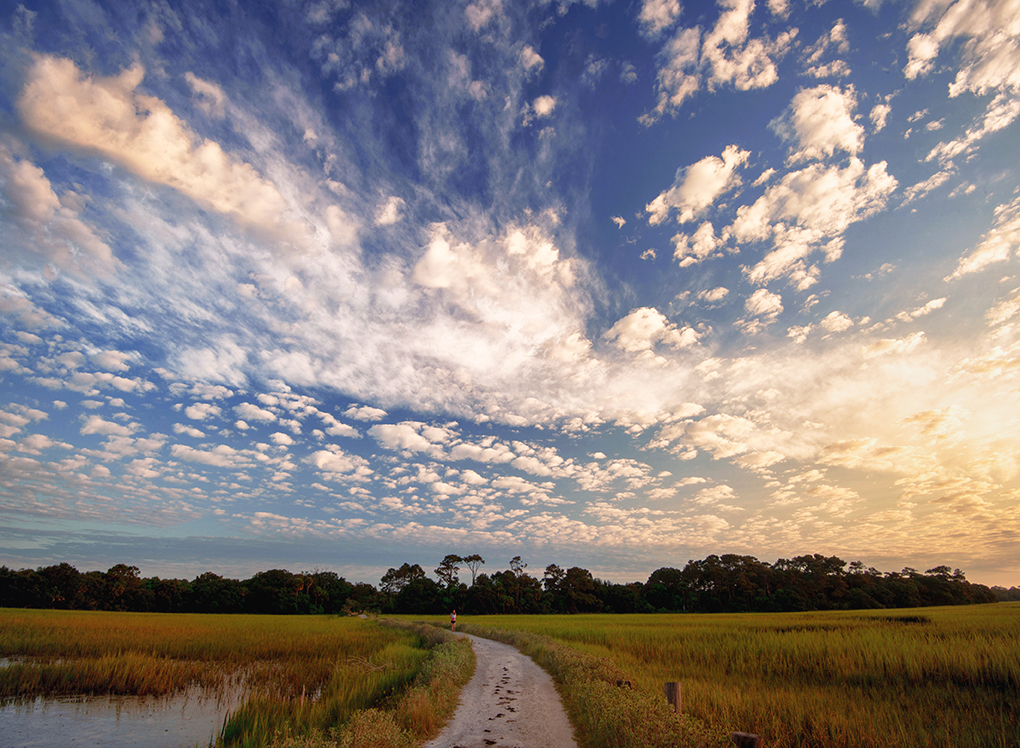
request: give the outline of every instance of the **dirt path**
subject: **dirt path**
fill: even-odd
[[[426,744],[426,748],[577,748],[572,729],[550,676],[527,657],[511,646],[467,634],[473,645],[477,661],[475,674],[462,691],[459,706],[451,722],[436,739]]]

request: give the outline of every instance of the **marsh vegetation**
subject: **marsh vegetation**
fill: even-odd
[[[459,629],[513,643],[549,670],[562,685],[565,705],[586,747],[695,746],[739,730],[761,735],[769,747],[876,748],[891,746],[990,747],[1020,745],[1020,604],[902,610],[769,614],[461,617]],[[663,694],[664,682],[681,682],[684,720],[669,714]],[[630,681],[632,688],[616,686],[618,680]]]
[[[408,725],[427,734],[453,705],[429,696],[426,681],[439,668],[452,683],[470,676],[471,662],[470,646],[446,641],[446,634],[432,627],[382,626],[370,620],[324,616],[232,616],[0,610],[0,655],[8,659],[0,671],[0,696],[9,701],[68,695],[104,695],[171,696],[199,686],[210,697],[241,689],[242,704],[228,716],[220,741],[228,746],[259,746],[327,731],[358,724],[366,710],[385,705],[382,720],[405,732]]]

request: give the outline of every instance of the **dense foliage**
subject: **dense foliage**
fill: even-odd
[[[336,613],[371,610],[395,613],[440,613],[455,609],[472,614],[611,612],[615,613],[789,611],[914,607],[996,602],[1015,591],[969,583],[961,570],[939,565],[922,573],[910,568],[884,573],[856,562],[815,554],[764,563],[753,557],[728,554],[689,561],[683,569],[665,567],[654,571],[645,583],[618,584],[596,579],[585,568],[548,565],[541,580],[527,573],[521,557],[512,558],[509,569],[488,574],[477,572],[484,561],[476,555],[463,558],[447,554],[435,572],[439,582],[429,577],[420,565],[405,563],[384,573],[378,589],[366,583],[352,584],[330,570],[294,574],[280,568],[258,573],[246,580],[229,579],[207,572],[191,580],[140,577],[138,567],[119,564],[104,572],[80,572],[68,563],[16,571],[0,566],[0,607],[172,612],[296,614],[301,613]],[[460,582],[459,573],[462,563],[472,571],[472,584]]]

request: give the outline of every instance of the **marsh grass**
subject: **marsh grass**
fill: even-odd
[[[408,688],[395,692],[379,704],[379,708],[368,708],[355,711],[338,727],[311,725],[308,720],[304,720],[305,731],[277,732],[274,745],[285,748],[411,748],[436,735],[458,705],[460,689],[472,675],[475,662],[473,651],[468,641],[454,639],[450,634],[432,627],[393,621],[389,625],[414,631],[430,649]]]
[[[241,706],[228,717],[220,741],[223,745],[253,747],[286,740],[395,747],[433,733],[456,705],[459,686],[470,677],[474,660],[470,646],[435,628],[404,623],[385,626],[371,620],[325,616],[235,616],[18,610],[0,610],[0,657],[8,663],[0,669],[0,697],[31,700],[37,696],[116,694],[146,696],[171,696],[197,687],[210,696],[239,688],[246,696]]]
[[[664,681],[681,682],[684,711],[722,735],[737,730],[761,734],[770,748],[789,746],[819,748],[860,748],[894,746],[937,746],[949,748],[984,748],[1020,745],[1020,603],[894,611],[722,615],[618,615],[462,618],[458,626],[470,632],[513,639],[510,629],[547,638],[531,644],[521,638],[525,651],[563,646],[606,663],[653,701],[661,700]],[[603,728],[585,728],[584,746],[639,745],[643,743],[605,742],[596,733]],[[587,675],[560,654],[567,670],[579,673],[580,682],[616,684],[614,678]],[[577,726],[593,722],[584,713],[594,707],[566,704]],[[553,666],[549,668],[562,684],[568,679]],[[586,686],[595,695],[603,686]],[[569,701],[573,686],[562,689]]]

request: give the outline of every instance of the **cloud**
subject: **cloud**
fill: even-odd
[[[251,403],[241,403],[233,408],[234,412],[242,419],[269,422],[277,420],[277,416],[269,410],[263,409]]]
[[[680,16],[681,10],[679,0],[643,0],[638,16],[638,20],[642,33],[651,38],[655,38],[674,24]]]
[[[206,114],[215,119],[224,119],[226,115],[227,96],[221,87],[215,84],[197,77],[192,72],[186,72],[185,78],[195,96],[195,105]]]
[[[352,405],[343,413],[346,417],[364,421],[379,421],[387,415],[386,411],[376,408],[368,406],[356,406]]]
[[[688,267],[711,257],[722,257],[722,253],[717,251],[725,245],[724,240],[716,236],[712,223],[706,221],[691,235],[681,232],[674,236],[671,241],[674,245],[674,257],[678,262],[680,267]]]
[[[891,106],[887,104],[878,104],[873,107],[868,117],[872,123],[874,128],[874,132],[879,132],[885,128],[891,110]]]
[[[530,74],[540,71],[544,65],[544,59],[529,45],[525,45],[520,52],[520,62],[525,71]]]
[[[842,332],[851,328],[854,324],[853,320],[844,313],[837,311],[833,311],[826,316],[818,325],[829,332]]]
[[[378,207],[375,216],[375,224],[378,226],[388,226],[393,225],[400,221],[402,217],[401,213],[405,205],[404,200],[395,196],[391,196],[383,203]]]
[[[626,317],[618,321],[602,336],[621,350],[633,353],[651,353],[655,345],[660,343],[675,349],[687,348],[698,343],[698,334],[690,327],[681,328],[670,322],[656,309],[645,307],[632,310]]]
[[[536,116],[540,118],[549,117],[555,109],[557,102],[556,98],[548,95],[544,95],[535,99],[532,104],[532,108]]]
[[[135,425],[127,426],[103,420],[99,415],[93,415],[88,417],[80,430],[81,434],[96,434],[118,436],[130,436],[136,429]]]
[[[765,37],[749,38],[750,16],[755,4],[753,0],[719,0],[718,5],[722,10],[714,28],[703,33],[701,27],[680,28],[657,55],[659,67],[656,78],[657,103],[653,110],[639,118],[644,125],[652,125],[665,114],[675,115],[684,102],[705,86],[711,91],[722,85],[732,85],[740,91],[771,86],[778,78],[775,61],[785,55],[797,33],[796,28],[782,33],[774,40]],[[648,18],[665,20],[669,13],[659,10]]]
[[[793,143],[794,149],[789,158],[790,163],[806,160],[814,160],[833,156],[836,151],[843,151],[855,156],[864,146],[864,128],[853,120],[856,106],[856,96],[852,86],[844,90],[830,85],[823,85],[814,88],[802,90],[795,95],[788,110],[780,117],[770,122],[769,127],[782,138]]]
[[[774,321],[783,310],[782,300],[780,296],[764,289],[757,289],[745,302],[745,308],[749,314],[764,318],[770,321]]]
[[[420,425],[408,422],[397,424],[377,424],[369,428],[368,433],[374,439],[383,447],[394,451],[417,452],[422,452],[434,455],[441,455],[442,451],[420,433]]]
[[[138,92],[145,70],[139,63],[110,78],[84,75],[71,60],[39,54],[29,71],[17,103],[24,124],[37,135],[59,143],[97,153],[148,181],[167,185],[222,214],[233,216],[244,224],[268,228],[282,236],[291,231],[300,236],[304,229],[285,220],[288,205],[276,187],[247,163],[224,152],[218,143],[197,137],[160,99]]]
[[[693,220],[711,206],[718,197],[740,185],[741,181],[737,169],[745,164],[750,154],[734,145],[725,147],[721,157],[709,156],[677,172],[674,186],[659,195],[645,207],[651,225],[657,225],[667,218],[671,210],[679,210],[678,222],[685,223]]]
[[[995,210],[993,228],[983,236],[978,245],[966,255],[960,259],[954,272],[945,278],[946,281],[952,281],[966,275],[982,271],[990,265],[1007,260],[1014,251],[1020,250],[1020,198],[1016,198],[1010,202],[1000,205]]]
[[[926,337],[924,332],[916,332],[904,338],[898,339],[882,339],[863,348],[862,355],[867,359],[890,354],[906,353],[915,349],[926,341]]]
[[[215,467],[230,468],[252,468],[254,464],[250,456],[227,445],[219,445],[209,450],[203,450],[180,444],[173,444],[170,449],[171,453],[174,458]]]
[[[105,273],[115,270],[119,265],[112,250],[80,216],[80,212],[69,206],[76,205],[75,193],[67,192],[63,201],[58,197],[44,171],[27,160],[16,158],[8,148],[0,143],[0,188],[7,204],[6,211],[26,236],[23,246],[42,255],[59,267],[75,273],[90,269]]]
[[[816,250],[824,250],[828,261],[838,258],[842,250],[841,236],[850,225],[882,210],[898,184],[896,179],[886,172],[886,162],[881,162],[866,169],[859,159],[852,157],[845,168],[815,164],[788,174],[777,184],[772,186],[752,205],[739,207],[736,220],[726,231],[740,243],[771,240],[775,248],[748,272],[749,279],[758,284],[789,275],[801,289],[814,284],[817,271],[804,260]]]
[[[927,31],[917,31],[907,43],[908,59],[903,73],[909,80],[924,75],[931,71],[942,46],[958,38],[965,40],[962,45],[961,66],[950,88],[950,96],[957,96],[967,90],[981,95],[991,89],[1011,88],[1015,90],[1020,89],[1020,34],[1015,25],[1015,7],[1010,0],[952,0],[940,3],[918,3],[911,18],[911,25],[916,29],[931,29]]]
[[[222,412],[220,408],[214,405],[207,403],[198,403],[188,406],[184,411],[185,415],[192,420],[205,420],[208,418],[218,416]]]

